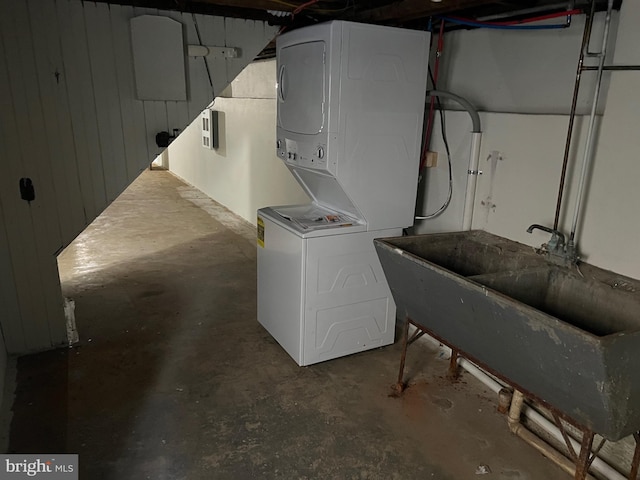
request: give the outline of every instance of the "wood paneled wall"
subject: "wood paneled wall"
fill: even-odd
[[[67,342],[56,258],[56,254],[66,246],[118,196],[162,150],[155,145],[155,134],[163,130],[184,129],[215,96],[221,92],[275,34],[276,29],[260,22],[146,9],[76,0],[0,0],[0,220],[0,324],[9,353],[22,353],[46,349]],[[232,59],[208,59],[211,82],[202,57],[187,59],[188,102],[136,100],[129,22],[130,18],[143,14],[166,15],[184,24],[185,44],[199,44],[196,25],[203,44],[240,47],[241,57]],[[30,177],[35,187],[35,201],[28,202],[20,198],[19,178]]]

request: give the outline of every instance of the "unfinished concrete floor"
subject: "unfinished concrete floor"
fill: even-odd
[[[425,345],[413,345],[409,352],[407,371],[411,385],[400,399],[388,396],[396,377],[400,354],[400,344],[304,368],[298,367],[256,321],[256,249],[253,229],[165,171],[147,171],[59,257],[64,294],[75,301],[80,343],[73,348],[20,358],[10,441],[10,452],[61,452],[80,453],[80,479],[458,479],[564,479],[568,476],[508,431],[505,417],[495,411],[495,397],[467,375],[454,385],[444,379],[447,363]],[[491,474],[477,476],[478,465],[489,465]]]

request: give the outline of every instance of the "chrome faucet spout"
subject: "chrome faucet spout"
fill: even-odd
[[[565,238],[564,234],[557,230],[538,224],[531,224],[527,230],[528,233],[533,233],[534,230],[537,229],[544,231],[552,235],[552,239],[550,243],[552,243],[556,248],[560,247],[564,247],[565,243]]]
[[[549,227],[544,226],[539,224],[533,224],[528,227],[527,232],[532,234],[534,230],[538,229],[546,232],[552,234],[558,234],[563,236],[563,234]]]
[[[538,224],[533,224],[529,226],[527,230],[528,233],[534,233],[532,232],[536,229],[539,229],[551,233],[550,230],[552,230],[548,227],[543,226]]]
[[[542,249],[546,251],[551,257],[561,258],[563,262],[570,263],[575,263],[577,260],[577,256],[575,246],[571,242],[567,246],[565,240],[565,235],[561,232],[555,229],[538,224],[533,224],[528,227],[527,232],[530,233],[537,229],[551,234],[551,238],[548,243],[543,245]]]

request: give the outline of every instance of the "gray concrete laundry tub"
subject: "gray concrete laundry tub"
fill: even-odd
[[[566,268],[551,264],[533,248],[481,231],[470,231],[380,239],[375,240],[375,246],[398,309],[398,317],[406,316],[452,347],[461,351],[517,387],[562,412],[584,428],[614,441],[640,430],[640,282],[584,263]]]

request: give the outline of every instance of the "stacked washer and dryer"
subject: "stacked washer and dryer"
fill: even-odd
[[[394,343],[396,308],[373,245],[373,239],[401,235],[402,229],[413,225],[423,121],[430,34],[425,32],[340,21],[335,21],[291,31],[277,39],[277,153],[311,199],[311,204],[267,207],[258,210],[258,320],[299,365],[307,365]]]

